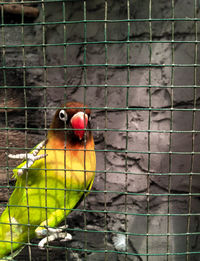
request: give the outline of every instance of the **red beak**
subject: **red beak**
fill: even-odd
[[[78,136],[81,141],[83,139],[85,130],[84,130],[87,126],[88,122],[88,118],[87,114],[86,114],[83,112],[79,112],[75,114],[71,119],[71,121],[70,121],[72,126],[74,130],[75,135]]]

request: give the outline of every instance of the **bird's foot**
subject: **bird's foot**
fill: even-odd
[[[48,243],[53,241],[57,239],[61,239],[61,241],[68,241],[72,240],[72,238],[71,234],[70,234],[65,231],[64,230],[69,226],[61,226],[63,227],[56,228],[52,228],[48,227],[44,228],[36,229],[36,235],[39,237],[43,237],[45,238],[41,239],[38,245],[39,248],[41,249],[45,249],[44,245],[45,246]]]
[[[36,146],[36,148],[31,152],[33,153],[15,154],[9,154],[8,157],[14,159],[19,159],[24,160],[26,161],[22,167],[17,171],[17,172],[20,177],[26,170],[32,166],[35,161],[39,159],[44,158],[48,155],[47,154],[37,155],[44,145],[45,143],[45,141],[44,141],[40,143]]]

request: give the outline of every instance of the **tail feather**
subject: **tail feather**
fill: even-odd
[[[21,242],[25,242],[24,239],[24,234],[22,230],[22,226],[16,223],[16,219],[15,221],[14,218],[9,219],[7,208],[6,208],[0,218],[0,260],[12,260],[24,247],[24,246]]]

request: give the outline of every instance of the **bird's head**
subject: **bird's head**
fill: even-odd
[[[91,131],[86,128],[90,128],[90,115],[91,111],[85,106],[81,103],[77,102],[69,102],[62,108],[57,110],[55,114],[52,122],[50,128],[49,135],[53,135],[60,139],[65,139],[72,143],[74,143],[84,141],[85,136],[87,141],[89,139],[91,135]]]

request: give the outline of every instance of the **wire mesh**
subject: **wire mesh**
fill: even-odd
[[[0,142],[1,158],[0,169],[0,183],[1,213],[14,189],[24,189],[27,200],[28,223],[22,225],[27,226],[28,230],[26,242],[20,242],[25,247],[15,260],[37,260],[38,253],[45,260],[141,260],[145,261],[158,260],[199,260],[200,219],[199,198],[199,148],[200,128],[198,119],[199,115],[199,21],[199,0],[182,1],[124,0],[117,1],[111,0],[80,1],[76,0],[51,0],[19,1],[0,1],[1,30],[0,43]],[[65,211],[64,225],[68,225],[67,231],[72,234],[73,240],[69,242],[48,242],[43,251],[38,248],[39,239],[33,239],[29,230],[36,225],[30,224],[30,213],[41,206],[29,206],[30,194],[29,179],[24,186],[16,184],[12,177],[12,170],[19,164],[21,160],[9,160],[8,153],[27,153],[43,139],[47,139],[53,115],[57,109],[62,109],[61,104],[77,99],[92,110],[92,130],[96,145],[97,168],[93,187],[89,190],[85,183],[84,189],[68,189],[65,179],[64,199],[64,208],[54,207],[54,211],[61,210]],[[66,196],[71,192],[90,193],[80,206],[75,207],[70,215],[65,214],[70,210]],[[48,191],[62,189],[48,187],[48,176],[49,170],[45,164],[44,168],[35,168],[35,172],[43,170],[45,174],[45,187],[37,186],[30,189],[45,191],[45,202],[46,220],[48,220]],[[9,208],[15,207],[18,214],[24,208],[19,204],[8,204]],[[13,217],[9,214],[10,231],[14,230]],[[63,166],[59,171],[68,172],[66,159]],[[84,176],[87,171],[84,159]],[[49,154],[46,146],[45,153]]]

